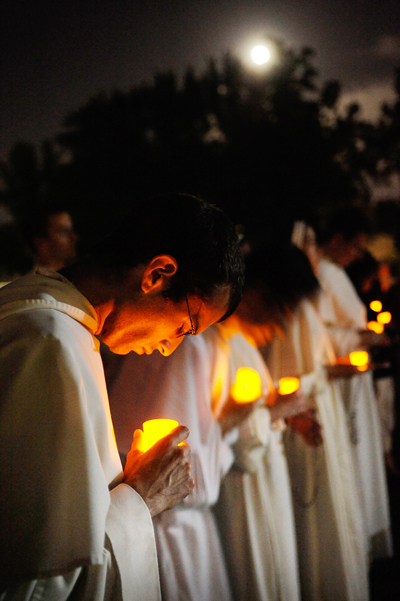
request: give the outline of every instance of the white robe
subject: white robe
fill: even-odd
[[[163,601],[231,601],[231,596],[225,563],[211,506],[218,500],[221,479],[233,463],[233,453],[222,438],[219,424],[213,416],[211,404],[212,392],[212,378],[214,359],[203,337],[199,336],[186,338],[174,353],[168,357],[161,356],[158,352],[148,356],[138,356],[131,353],[122,359],[118,374],[110,387],[110,403],[118,446],[121,452],[129,451],[134,429],[142,427],[144,421],[157,418],[170,418],[189,428],[190,434],[187,441],[190,446],[192,471],[195,482],[195,489],[181,504],[154,518]]]
[[[264,406],[258,406],[237,430],[228,435],[235,453],[235,464],[224,480],[216,512],[221,533],[221,538],[227,557],[234,597],[238,601],[295,601],[300,598],[295,531],[292,502],[286,459],[279,429],[271,429],[269,410]],[[203,335],[214,349],[215,355],[221,354],[221,359],[215,363],[216,394],[213,403],[217,413],[223,408],[239,367],[251,367],[260,374],[264,393],[268,393],[272,386],[272,381],[262,357],[258,350],[249,344],[241,334],[231,335],[222,326],[209,328]]]
[[[340,379],[335,381],[335,385],[341,394],[347,414],[358,483],[364,515],[366,531],[370,539],[371,559],[391,555],[391,540],[388,495],[378,412],[372,376],[371,372],[366,372],[349,379]],[[353,285],[344,270],[326,259],[320,261],[320,273],[319,278],[322,290],[318,299],[318,310],[326,327],[337,356],[348,355],[351,351],[360,349],[359,330],[365,330],[367,325],[366,310]]]
[[[121,466],[114,439],[98,339],[94,337],[98,324],[94,309],[72,284],[57,273],[45,271],[47,275],[33,274],[18,280],[0,290],[0,511],[1,576],[20,583],[1,596],[2,601],[11,599],[26,600],[36,598],[47,600],[77,599],[86,601],[123,600],[160,600],[160,594],[154,535],[150,513],[142,498],[129,486],[122,484]]]
[[[356,486],[356,480],[345,412],[337,389],[327,380],[324,366],[335,362],[334,353],[324,326],[310,301],[302,300],[288,325],[284,337],[274,339],[265,356],[273,378],[277,382],[280,377],[293,376],[300,377],[302,390],[316,410],[316,418],[322,426],[323,445],[316,448],[309,446],[299,434],[289,427],[285,433],[284,439],[293,491],[302,597],[308,601],[363,601],[368,599],[368,584],[367,545],[363,530],[362,516]]]

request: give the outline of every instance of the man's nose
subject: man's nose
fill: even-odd
[[[168,356],[172,354],[181,343],[182,342],[184,337],[179,337],[172,340],[173,341],[168,340],[164,340],[160,342],[161,352],[164,356]]]

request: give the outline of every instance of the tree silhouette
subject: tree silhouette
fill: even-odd
[[[343,117],[338,114],[337,106],[340,95],[340,84],[335,81],[319,84],[313,50],[306,47],[297,52],[275,39],[277,63],[262,73],[246,69],[236,58],[227,53],[221,60],[210,59],[202,73],[198,74],[191,68],[187,69],[181,81],[171,72],[157,74],[152,84],[139,86],[127,92],[100,93],[65,119],[63,130],[57,137],[59,152],[58,163],[45,168],[36,164],[31,150],[26,147],[15,149],[8,165],[2,167],[9,199],[17,205],[23,197],[36,198],[45,182],[50,194],[69,200],[84,240],[90,243],[108,231],[119,217],[143,198],[165,191],[181,191],[202,195],[224,208],[234,221],[244,223],[254,236],[287,235],[295,218],[307,218],[329,206],[347,203],[359,195],[368,200],[365,173],[376,175],[383,152],[379,136],[391,140],[392,155],[386,152],[388,164],[395,162],[399,107],[387,108],[380,130],[361,121],[357,106],[351,106]],[[49,152],[47,164],[51,165],[55,155]]]

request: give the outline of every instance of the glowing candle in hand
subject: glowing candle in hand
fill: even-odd
[[[369,359],[368,352],[364,351],[355,351],[357,352],[352,352],[349,354],[350,364],[358,367],[360,371],[366,371],[365,365],[366,367],[368,364]]]
[[[300,382],[298,378],[296,377],[284,377],[279,379],[279,386],[278,390],[279,394],[284,395],[290,394],[298,390],[300,386]]]
[[[377,315],[377,320],[379,324],[388,324],[391,322],[392,316],[390,312],[386,311],[382,312]]]
[[[381,310],[382,312],[382,302],[378,300],[374,300],[376,301],[372,301],[369,306],[372,311],[379,313]]]
[[[149,420],[143,423],[143,432],[144,434],[142,438],[141,448],[142,452],[144,452],[151,448],[159,440],[164,437],[171,433],[179,424],[176,420],[168,419],[152,419],[154,420]]]
[[[250,368],[241,368],[237,370],[236,379],[231,391],[231,394],[234,400],[238,403],[248,403],[254,401],[263,396],[261,381],[261,379],[257,371]]]
[[[369,321],[367,325],[368,329],[375,332],[375,333],[380,334],[384,331],[384,325],[375,321]]]

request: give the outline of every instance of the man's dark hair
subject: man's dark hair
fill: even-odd
[[[91,248],[85,256],[93,268],[108,277],[123,278],[127,270],[147,262],[157,255],[166,254],[173,256],[178,262],[178,271],[171,279],[171,287],[165,292],[166,297],[177,302],[183,298],[185,294],[193,294],[205,300],[211,299],[222,285],[229,285],[231,290],[229,308],[225,318],[232,313],[240,301],[244,280],[244,263],[235,229],[223,211],[201,199],[185,194],[169,194],[138,203],[111,235]]]
[[[281,244],[267,245],[251,253],[246,260],[246,278],[245,289],[260,286],[264,291],[264,299],[267,306],[271,307],[271,312],[279,309],[283,312],[288,308],[293,310],[301,299],[312,296],[320,287],[307,256],[295,244]],[[263,317],[260,321],[265,321]]]
[[[363,234],[372,234],[372,225],[364,210],[360,207],[347,207],[336,211],[326,218],[325,223],[320,227],[316,229],[317,239],[318,243],[322,245],[328,243],[337,234],[341,234],[346,242],[350,241],[358,235]]]
[[[47,238],[48,236],[49,218],[54,215],[57,215],[61,213],[70,212],[68,208],[64,204],[53,202],[47,202],[40,205],[35,205],[23,218],[20,225],[22,234],[32,252],[36,252],[36,248],[34,242],[35,238]]]
[[[367,251],[365,251],[362,257],[356,260],[346,268],[347,275],[349,276],[360,297],[363,297],[363,285],[365,281],[373,276],[378,278],[379,262],[374,258],[372,254]]]

